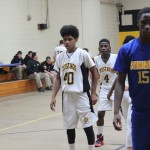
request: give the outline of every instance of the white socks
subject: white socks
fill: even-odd
[[[69,144],[69,150],[75,150],[75,144]],[[95,145],[88,145],[88,149],[91,150],[95,150]]]
[[[69,150],[75,150],[75,143],[73,144],[69,144]]]
[[[98,131],[98,135],[103,134],[103,126],[97,126]]]
[[[95,145],[88,145],[89,150],[95,150]]]

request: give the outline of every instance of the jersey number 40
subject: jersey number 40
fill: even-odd
[[[73,84],[74,82],[74,73],[72,72],[66,72],[64,76],[64,81],[68,84]]]

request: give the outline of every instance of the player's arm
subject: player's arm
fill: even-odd
[[[57,72],[56,78],[53,91],[51,100],[50,105],[50,109],[53,111],[55,111],[56,101],[56,96],[60,88],[61,83],[60,70],[60,64],[59,57],[57,57],[56,60],[55,67],[54,65],[54,70],[58,71]]]
[[[82,55],[83,53],[84,62],[87,68],[88,67],[89,68],[92,76],[91,92],[91,97],[93,105],[96,104],[97,100],[97,96],[96,91],[97,84],[98,76],[95,64],[91,58],[89,54],[90,53],[88,53],[84,51],[81,52],[83,52]]]
[[[56,51],[54,51],[53,58],[53,62],[57,61],[56,60]]]
[[[60,73],[58,72],[56,76],[56,78],[53,91],[51,100],[50,105],[50,109],[53,111],[55,111],[56,101],[56,96],[60,88],[61,81],[60,77]]]
[[[92,75],[92,79],[91,90],[91,97],[93,105],[96,104],[97,100],[96,88],[97,86],[98,76],[97,71],[95,66],[94,65],[91,69],[90,67],[90,71]]]
[[[112,86],[107,95],[108,100],[110,100],[110,98],[112,95],[113,91],[114,91],[117,80],[118,77],[116,77],[116,79],[114,81]]]
[[[118,77],[116,81],[115,92],[114,108],[114,115],[113,124],[115,129],[119,131],[120,130],[122,130],[121,117],[119,113],[120,108],[122,100],[123,94],[124,93],[125,85],[126,73],[123,73],[119,72],[118,75]]]

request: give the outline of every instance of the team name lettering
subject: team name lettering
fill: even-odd
[[[72,70],[76,71],[76,65],[71,63],[66,63],[68,64],[64,64],[63,67],[63,71],[66,69],[74,69]]]
[[[139,70],[144,69],[142,70],[150,69],[150,60],[146,61],[131,61],[130,68],[130,70]]]
[[[109,67],[102,67],[101,69],[100,67],[100,71],[99,69],[100,73],[107,71],[111,72],[112,73],[116,72],[111,68]]]

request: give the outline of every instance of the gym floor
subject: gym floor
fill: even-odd
[[[49,104],[52,92],[50,91],[43,93],[34,92],[12,96],[0,98],[0,150],[68,150],[67,138],[66,137],[66,132],[63,127],[61,111],[62,111],[61,100],[61,90],[57,97],[57,101],[56,112],[52,112],[49,108]],[[125,150],[125,131],[126,127],[125,126],[124,120],[122,117],[123,125],[123,131],[115,131],[112,125],[113,116],[113,112],[106,112],[105,124],[104,131],[105,145],[99,148],[95,148],[98,150]],[[85,135],[81,127],[80,122],[76,131],[77,132],[76,145],[76,150],[87,150],[87,143]],[[95,135],[96,133],[96,125],[94,125]],[[95,105],[95,111],[97,111],[97,105]]]

